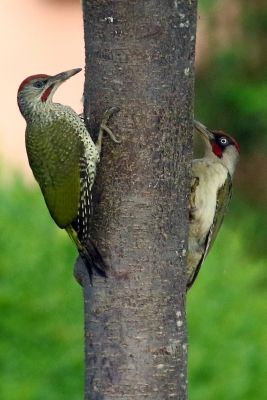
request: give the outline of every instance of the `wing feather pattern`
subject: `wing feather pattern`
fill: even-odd
[[[229,173],[224,185],[220,187],[217,193],[217,202],[214,219],[210,229],[207,235],[205,243],[205,250],[200,260],[190,281],[187,285],[187,291],[191,287],[196,279],[202,265],[205,259],[213,245],[223,221],[224,217],[228,210],[230,201],[232,196],[232,180]],[[190,213],[190,219],[192,216]]]

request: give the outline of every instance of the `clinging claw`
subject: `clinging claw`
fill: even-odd
[[[108,133],[111,139],[116,143],[120,143],[122,142],[116,139],[116,138],[110,129],[106,125],[109,119],[114,113],[119,111],[119,108],[115,107],[113,107],[105,111],[103,118],[101,122],[98,137],[98,139],[96,143],[96,147],[99,153],[101,152],[101,149],[103,134],[104,131]]]

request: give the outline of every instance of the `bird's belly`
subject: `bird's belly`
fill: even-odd
[[[191,210],[191,215],[192,213],[194,217],[191,223],[191,231],[192,237],[195,237],[199,239],[203,238],[204,240],[208,233],[214,219],[216,207],[216,201],[212,202],[212,201],[208,203],[197,203],[196,201],[196,206],[194,210]]]
[[[200,242],[205,241],[208,233],[213,223],[217,206],[217,197],[219,189],[222,187],[227,177],[227,172],[226,168],[220,165],[218,166],[213,164],[209,166],[200,162],[194,164],[192,170],[192,180],[197,178],[198,182],[195,186],[195,190],[193,194],[191,192],[190,227],[190,236]],[[210,173],[212,167],[212,175]]]

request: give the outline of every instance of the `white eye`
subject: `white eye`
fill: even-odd
[[[227,138],[223,137],[220,138],[220,142],[222,145],[226,145],[228,142]]]

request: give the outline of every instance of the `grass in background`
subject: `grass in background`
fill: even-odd
[[[84,373],[83,314],[83,305],[82,290],[73,277],[73,268],[77,253],[64,231],[57,228],[49,215],[39,190],[26,188],[17,178],[12,187],[0,187],[1,206],[0,211],[0,350],[0,400],[45,400],[50,399],[79,400],[83,398]]]
[[[196,282],[189,294],[187,304],[189,339],[189,399],[222,400],[263,400],[267,398],[266,376],[267,372],[267,231],[266,217],[258,211],[251,209],[240,201],[234,204],[221,229],[213,249],[204,264]]]

